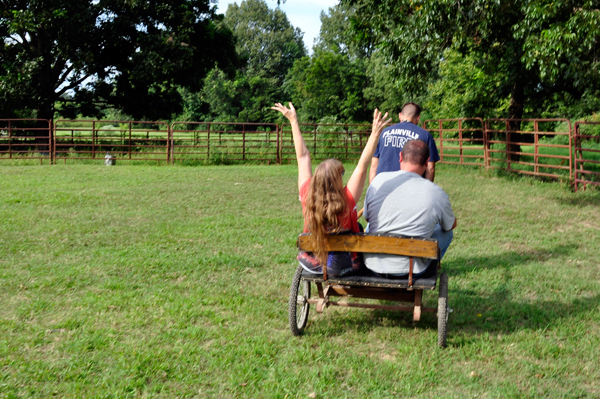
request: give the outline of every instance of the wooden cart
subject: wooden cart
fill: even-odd
[[[301,335],[307,323],[310,305],[316,305],[316,311],[321,314],[327,306],[338,306],[406,311],[413,312],[413,320],[419,321],[423,312],[437,312],[438,324],[438,346],[446,347],[448,310],[447,298],[448,294],[448,277],[446,273],[439,274],[439,295],[437,307],[427,307],[422,304],[423,290],[434,290],[441,266],[439,248],[436,240],[431,239],[411,238],[388,234],[345,234],[328,236],[327,251],[340,251],[388,254],[406,256],[410,258],[410,268],[408,276],[398,279],[389,279],[371,275],[363,275],[328,278],[326,271],[322,274],[313,274],[306,271],[300,266],[296,270],[291,287],[289,302],[289,321],[292,335]],[[414,256],[433,260],[426,272],[419,276],[413,276],[413,262]],[[396,302],[399,304],[377,304],[353,302],[346,299],[334,302],[331,297],[354,298],[365,298]],[[307,234],[300,234],[297,244],[299,251],[313,251]],[[318,298],[311,297],[311,284],[317,285]]]

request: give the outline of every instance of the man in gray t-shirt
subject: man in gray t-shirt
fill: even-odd
[[[406,143],[400,155],[400,171],[380,173],[373,180],[367,191],[364,208],[364,217],[369,223],[369,233],[393,233],[411,237],[430,238],[437,239],[443,256],[451,242],[456,221],[448,196],[439,186],[421,177],[426,170],[429,157],[429,148],[426,143],[420,140],[413,140]],[[364,253],[366,267],[377,273],[391,277],[407,275],[409,271],[409,258],[400,256]],[[425,271],[431,261],[415,257],[413,274],[417,275]]]

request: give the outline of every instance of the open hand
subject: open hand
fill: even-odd
[[[290,101],[289,104],[290,109],[280,103],[276,103],[271,109],[276,110],[280,112],[291,122],[297,120],[297,116],[296,111],[292,103]]]
[[[388,117],[388,113],[387,112],[382,117],[382,113],[377,109],[375,109],[373,119],[372,135],[379,135],[383,129],[387,126],[392,122],[392,118],[386,119]]]

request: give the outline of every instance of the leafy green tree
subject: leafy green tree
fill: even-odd
[[[218,69],[213,70],[204,82],[204,99],[209,105],[211,118],[221,121],[270,122],[277,116],[269,109],[275,101],[283,101],[283,85],[285,76],[295,61],[306,54],[301,31],[291,25],[285,13],[279,9],[271,10],[263,0],[244,0],[240,5],[234,4],[229,5],[224,22],[234,33],[236,40],[236,49],[240,62],[237,70],[233,76]]]
[[[368,109],[378,108],[385,112],[389,112],[392,117],[396,118],[404,103],[412,101],[423,105],[423,95],[406,90],[395,78],[393,65],[390,64],[381,50],[375,50],[366,64],[366,73],[368,81],[363,92],[366,101]]]
[[[405,101],[418,101],[422,99],[404,91],[402,87],[395,83],[392,66],[388,62],[382,51],[375,47],[371,36],[363,36],[363,40],[358,40],[350,24],[355,15],[355,10],[353,6],[339,4],[334,7],[329,8],[328,13],[321,12],[321,28],[319,37],[314,47],[315,54],[313,58],[321,58],[323,51],[348,58],[343,63],[345,67],[340,69],[333,75],[326,74],[316,77],[321,83],[320,87],[339,87],[341,79],[340,74],[349,74],[343,80],[354,82],[362,79],[362,85],[351,85],[344,88],[345,92],[340,92],[336,97],[344,99],[346,97],[354,99],[354,103],[360,103],[361,110],[356,107],[353,111],[343,106],[347,101],[339,101],[337,109],[328,111],[341,118],[366,121],[370,119],[371,112],[375,108],[397,114]],[[328,101],[326,97],[316,100],[318,92],[303,90],[307,96],[312,96],[311,102]],[[319,109],[315,105],[311,109]],[[338,63],[342,58],[338,57]],[[351,74],[357,74],[353,78]],[[312,62],[318,64],[316,60]]]
[[[203,121],[207,119],[207,116],[210,112],[209,106],[204,100],[204,93],[201,91],[194,91],[183,87],[179,90],[183,100],[183,109],[181,113],[172,116],[172,120],[183,121]]]
[[[3,39],[3,47],[0,51],[0,110],[6,116],[14,115],[20,110],[33,109],[38,118],[53,119],[55,102],[63,100],[61,114],[72,117],[80,113],[97,117],[104,106],[115,106],[136,119],[149,118],[154,119],[169,118],[172,113],[181,111],[180,85],[198,90],[200,82],[216,62],[226,68],[231,59],[235,57],[231,32],[219,24],[220,20],[209,0],[166,0],[149,2],[136,0],[5,0],[0,2],[0,34]]]
[[[217,68],[210,72],[205,81],[203,96],[210,108],[210,119],[215,121],[232,122],[274,122],[278,116],[272,112],[268,112],[273,104],[281,95],[281,89],[276,78],[269,78],[262,76],[250,76],[240,71],[237,72],[235,79],[229,79],[225,73]]]
[[[432,76],[436,75],[445,50],[452,49],[465,56],[484,74],[496,77],[496,98],[510,97],[508,118],[522,118],[526,105],[534,112],[547,99],[558,93],[566,93],[576,100],[599,88],[600,82],[600,63],[597,53],[600,40],[600,1],[565,1],[533,0],[525,1],[503,0],[492,1],[482,0],[342,0],[342,4],[356,6],[356,14],[352,21],[355,30],[363,40],[374,40],[383,50],[395,69],[394,74],[402,87],[412,91],[424,91]]]
[[[312,121],[318,121],[326,116],[335,116],[347,121],[358,121],[369,120],[366,114],[363,90],[366,79],[363,62],[359,60],[351,60],[347,55],[324,51],[318,51],[311,57],[305,57],[297,61],[289,72],[286,84],[286,89],[295,105],[302,109],[302,116]]]
[[[444,52],[443,60],[439,63],[439,77],[429,84],[424,101],[424,105],[433,118],[443,118],[460,116],[490,118],[506,115],[510,99],[507,95],[503,98],[499,97],[499,92],[497,88],[507,71],[500,70],[493,74],[487,73],[478,66],[478,60],[472,55],[463,56],[454,50],[449,49]]]
[[[346,55],[353,59],[361,59],[370,57],[374,49],[373,43],[368,41],[359,42],[351,28],[351,21],[355,14],[354,7],[345,5],[340,4],[329,8],[327,13],[322,10],[320,15],[321,25],[319,36],[314,46],[314,52],[325,51]]]
[[[306,51],[303,41],[303,34],[300,29],[292,26],[284,12],[279,9],[271,10],[264,0],[243,0],[239,6],[235,3],[229,5],[225,17],[225,23],[233,32],[236,38],[236,50],[242,62],[241,67],[248,75],[274,77],[282,83],[288,70],[293,64],[295,60],[305,55]]]
[[[370,115],[363,92],[368,83],[368,79],[365,72],[372,47],[356,42],[350,28],[350,19],[354,13],[352,8],[338,5],[330,8],[327,13],[321,12],[321,25],[320,34],[313,48],[314,52],[312,56],[298,60],[288,74],[286,81],[286,90],[294,103],[299,109],[300,117],[310,121],[332,120],[355,121],[369,120]]]

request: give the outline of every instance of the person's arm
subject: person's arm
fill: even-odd
[[[371,162],[376,149],[381,132],[383,128],[391,123],[392,119],[390,118],[386,120],[388,113],[382,116],[381,112],[376,109],[374,112],[372,131],[355,169],[347,184],[347,188],[354,199],[355,203],[360,199],[366,178],[366,173],[369,162]]]
[[[452,208],[449,198],[448,194],[443,191],[438,185],[436,188],[440,194],[437,194],[433,197],[438,197],[439,201],[435,207],[440,207],[433,212],[441,216],[438,222],[443,232],[447,232],[452,230],[457,227],[457,218]]]
[[[298,166],[298,186],[299,190],[306,181],[312,177],[312,168],[310,154],[301,133],[297,117],[296,111],[292,103],[289,103],[290,109],[279,103],[277,103],[271,108],[280,112],[288,119],[291,125],[293,138]]]
[[[452,209],[449,199],[448,195],[444,192],[444,194],[439,212],[441,215],[441,219],[439,223],[443,231],[447,232],[453,230],[457,227],[457,218]]]
[[[430,159],[429,159],[425,175],[425,177],[432,182],[434,182],[435,174],[435,163],[440,161],[439,153],[435,141],[429,133],[428,143],[430,150]]]
[[[442,226],[442,231],[446,232],[449,231],[454,230],[457,226],[457,219],[455,216],[454,221],[454,222],[452,226],[449,230],[445,230]]]
[[[372,157],[370,169],[369,174],[369,184],[371,184],[371,183],[377,174],[377,170],[379,162],[379,158],[377,157]]]
[[[425,178],[433,182],[435,177],[435,162],[430,162],[432,161],[428,162],[427,167],[425,174]]]

